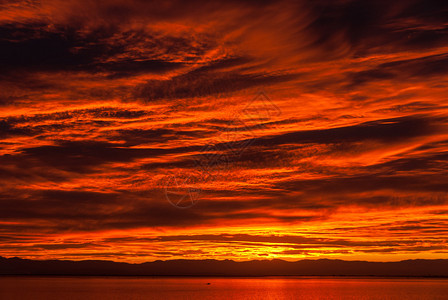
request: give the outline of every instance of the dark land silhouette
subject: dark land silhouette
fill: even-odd
[[[279,260],[257,260],[242,262],[237,262],[230,260],[178,260],[158,261],[135,264],[109,261],[89,260],[79,261],[57,260],[32,260],[17,258],[6,258],[0,257],[0,275],[58,275],[89,276],[213,276],[354,276],[415,277],[448,277],[448,259],[430,260],[419,259],[415,260],[407,260],[396,262],[381,262],[349,261],[324,259],[312,260],[302,260],[294,262]]]

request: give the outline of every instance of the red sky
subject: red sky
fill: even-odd
[[[193,259],[272,259],[332,258],[386,261],[414,258],[447,258],[448,217],[448,133],[447,129],[448,5],[445,1],[402,0],[394,1],[349,0],[283,1],[88,1],[84,0],[10,1],[0,1],[0,256],[42,259],[104,259],[133,262],[184,258]],[[174,188],[187,196],[177,206],[193,206],[181,209],[168,201]]]

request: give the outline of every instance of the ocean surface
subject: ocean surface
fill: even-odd
[[[165,300],[176,299],[219,299],[233,300],[246,299],[401,299],[448,299],[448,279],[424,279],[370,278],[315,277],[280,277],[246,278],[199,278],[123,277],[0,277],[0,299],[72,300],[85,299],[120,299],[124,300],[137,299],[161,299]]]

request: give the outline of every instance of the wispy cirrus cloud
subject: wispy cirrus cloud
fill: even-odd
[[[104,258],[127,261],[178,258],[227,258],[236,259],[269,258],[331,257],[376,260],[396,260],[406,258],[438,258],[446,256],[447,167],[446,90],[445,68],[447,59],[446,20],[447,5],[440,1],[211,1],[126,1],[51,1],[43,3],[35,1],[2,1],[0,23],[0,133],[0,223],[1,255],[40,258]],[[167,176],[200,173],[198,162],[217,154],[227,159],[215,175],[196,182],[202,191],[200,201],[190,209],[178,210],[166,201],[164,186]],[[279,113],[251,118],[245,113],[261,88]]]

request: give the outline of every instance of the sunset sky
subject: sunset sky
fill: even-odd
[[[289,260],[329,258],[352,260],[389,261],[419,258],[448,258],[448,2],[443,0],[314,0],[292,1],[218,0],[168,1],[0,0],[0,256],[39,259],[101,259],[130,262],[176,259],[282,259]]]

